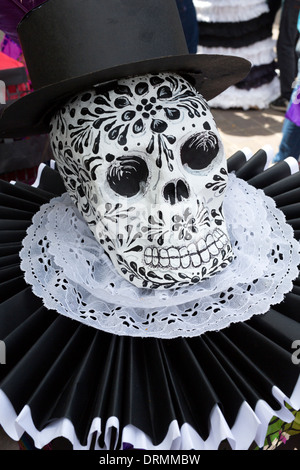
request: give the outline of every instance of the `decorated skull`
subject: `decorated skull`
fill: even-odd
[[[224,195],[227,183],[226,158],[217,128],[206,101],[185,78],[176,74],[161,73],[132,77],[113,82],[104,87],[95,87],[73,98],[55,114],[51,122],[51,143],[58,167],[70,196],[120,275],[138,287],[157,289],[172,289],[196,283],[224,269],[232,260],[232,250],[222,210]]]

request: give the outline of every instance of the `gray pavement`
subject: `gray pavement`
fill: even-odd
[[[227,158],[237,151],[244,147],[248,147],[254,153],[265,145],[270,145],[276,154],[278,150],[282,135],[282,126],[284,118],[284,113],[269,108],[261,110],[253,109],[247,111],[240,109],[223,110],[219,109],[212,109],[212,113],[218,126],[225,149]]]

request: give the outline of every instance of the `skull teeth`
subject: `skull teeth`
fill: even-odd
[[[192,243],[189,245],[178,248],[176,247],[164,248],[160,249],[156,247],[146,247],[144,254],[144,260],[146,265],[156,268],[166,268],[177,269],[180,267],[185,269],[191,266],[196,268],[200,267],[203,263],[208,263],[210,259],[216,257],[223,248],[227,246],[229,242],[228,238],[220,229],[216,229],[213,233],[208,235],[205,240],[203,239],[196,243]]]

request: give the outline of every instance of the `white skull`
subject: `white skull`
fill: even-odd
[[[69,193],[94,235],[110,258],[118,273],[138,287],[164,289],[189,285],[207,278],[225,268],[232,260],[232,251],[222,210],[224,194],[227,183],[226,159],[220,137],[207,103],[186,79],[176,74],[160,73],[122,79],[104,88],[96,87],[71,99],[52,119],[50,136],[53,150],[59,169]]]

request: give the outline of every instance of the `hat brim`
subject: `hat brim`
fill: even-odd
[[[193,85],[202,95],[208,101],[216,96],[232,85],[237,83],[247,76],[252,66],[249,61],[240,57],[221,55],[211,55],[190,54],[182,56],[172,56],[148,60],[141,62],[122,65],[66,80],[34,91],[5,107],[2,111],[0,119],[0,138],[21,138],[33,135],[49,133],[49,123],[52,115],[61,103],[78,92],[96,85],[135,75],[141,75],[149,73],[171,72],[189,75],[193,81]]]

